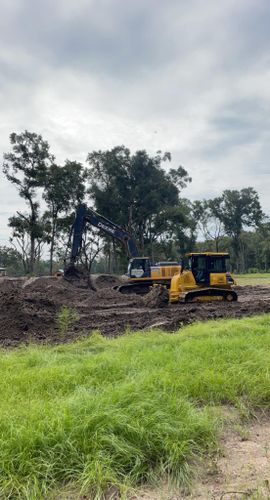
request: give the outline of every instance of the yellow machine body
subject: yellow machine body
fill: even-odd
[[[151,266],[149,257],[137,257],[130,259],[127,274],[127,283],[119,286],[116,288],[122,293],[137,293],[141,294],[148,293],[153,285],[163,285],[169,288],[170,286],[172,277],[177,274],[180,274],[182,268],[179,262],[160,262]]]
[[[169,301],[172,303],[180,301],[190,302],[197,301],[219,301],[224,300],[229,301],[233,301],[237,300],[237,295],[232,286],[234,281],[230,274],[226,271],[225,260],[229,258],[229,254],[225,253],[216,253],[209,252],[197,254],[193,253],[187,255],[190,257],[190,269],[185,270],[181,269],[180,272],[172,277],[169,293]]]
[[[165,282],[170,283],[171,279],[175,274],[179,274],[182,268],[180,264],[176,262],[161,262],[154,265],[150,265],[150,259],[147,257],[138,258],[132,259],[130,261],[128,272],[128,282],[145,282],[152,281],[155,283],[161,283]]]

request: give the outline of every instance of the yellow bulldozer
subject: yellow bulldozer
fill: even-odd
[[[228,301],[232,302],[237,300],[237,294],[233,287],[236,283],[229,272],[227,271],[226,262],[230,257],[228,253],[221,253],[208,252],[204,253],[191,253],[187,254],[189,262],[187,269],[182,266],[180,272],[176,274],[172,277],[169,292],[169,301],[172,303],[179,302],[215,301]]]

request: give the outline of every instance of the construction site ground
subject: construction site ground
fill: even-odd
[[[270,286],[240,286],[236,287],[239,298],[238,302],[229,303],[223,302],[201,303],[192,303],[188,304],[180,303],[168,305],[160,297],[156,300],[150,296],[128,295],[123,295],[111,288],[120,282],[119,278],[109,275],[95,276],[94,282],[96,291],[67,282],[64,278],[46,277],[24,279],[0,278],[0,345],[6,347],[14,347],[23,343],[36,342],[47,342],[52,343],[72,341],[95,330],[99,330],[104,336],[117,336],[129,331],[148,330],[152,328],[158,328],[171,332],[175,331],[185,325],[196,321],[223,318],[236,318],[270,312]],[[64,334],[60,327],[59,314],[64,305],[77,313],[76,318],[68,324]]]

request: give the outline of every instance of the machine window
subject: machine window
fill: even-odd
[[[149,277],[151,274],[151,272],[148,259],[135,259],[129,264],[129,268],[128,272],[130,277],[132,278],[136,278]]]
[[[206,257],[204,256],[195,256],[197,257],[193,257],[192,267],[192,271],[195,279],[198,284],[202,284],[206,282],[207,278],[206,261]]]
[[[206,270],[206,257],[202,256],[199,256],[194,258],[193,265],[192,267],[198,270]]]
[[[223,258],[216,258],[218,257],[212,258],[211,257],[209,258],[208,267],[210,272],[215,273],[222,273],[226,272],[226,266],[225,259]]]

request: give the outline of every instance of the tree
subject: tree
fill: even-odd
[[[17,250],[10,247],[3,245],[5,246],[0,246],[0,267],[4,267],[7,268],[8,274],[22,274],[23,272],[20,253]]]
[[[270,226],[269,217],[264,223],[260,225],[258,232],[259,240],[259,245],[258,245],[261,252],[262,258],[261,268],[265,270],[266,272],[270,267]]]
[[[91,279],[91,271],[93,263],[97,256],[101,253],[103,249],[103,245],[100,236],[100,232],[95,229],[86,226],[83,236],[80,257],[79,255],[80,262],[87,274],[87,279],[88,285],[91,289],[95,289]]]
[[[94,151],[88,155],[87,160],[90,165],[89,176],[91,185],[89,193],[94,202],[97,210],[110,219],[128,229],[136,239],[142,253],[145,253],[145,245],[150,246],[150,254],[153,247],[153,243],[159,232],[161,213],[165,214],[168,207],[175,207],[179,205],[179,194],[181,190],[191,180],[184,168],[172,169],[167,172],[163,169],[163,163],[171,160],[170,153],[162,154],[158,152],[153,158],[144,151],[138,151],[132,155],[129,150],[123,146],[119,146],[108,151]],[[117,253],[114,248],[114,255]]]
[[[186,252],[191,250],[194,242],[194,236],[196,225],[192,215],[192,206],[188,199],[180,199],[176,205],[169,205],[163,208],[156,216],[152,218],[151,223],[147,228],[145,243],[146,250],[149,252],[154,262],[159,255],[159,259],[179,260]]]
[[[207,241],[214,241],[214,248],[217,253],[220,249],[220,243],[225,233],[223,222],[220,219],[216,214],[216,199],[213,200],[197,200],[194,202],[192,207],[194,219],[197,221],[197,226],[199,230]]]
[[[240,262],[241,241],[240,238],[242,230],[248,227],[258,227],[262,221],[264,217],[261,207],[258,194],[252,187],[248,187],[239,191],[235,190],[225,190],[222,194],[222,196],[212,200],[211,209],[214,216],[217,217],[224,226],[226,234],[232,238],[232,246],[237,263],[237,270],[239,271],[244,266]]]
[[[12,151],[4,154],[3,171],[9,181],[15,185],[21,197],[26,200],[29,210],[27,217],[27,224],[23,224],[22,220],[19,221],[17,217],[11,218],[10,223],[16,233],[20,232],[23,225],[23,231],[28,233],[30,240],[29,249],[27,246],[27,253],[28,271],[33,273],[37,251],[36,247],[37,239],[37,228],[39,225],[39,203],[37,200],[38,189],[44,185],[47,167],[53,162],[54,157],[50,154],[48,142],[44,141],[41,135],[26,131],[20,134],[12,133],[10,136]]]
[[[12,229],[12,236],[10,239],[11,243],[19,253],[25,274],[31,273],[31,263],[30,259],[32,258],[35,263],[40,261],[42,250],[44,245],[49,242],[49,237],[50,229],[44,216],[40,217],[38,212],[36,215],[34,225],[30,214],[25,214],[17,213],[17,215],[10,218],[9,221],[9,225]],[[34,238],[35,243],[34,248],[34,254],[32,255],[32,238]]]
[[[49,166],[46,173],[43,197],[45,199],[48,209],[45,214],[51,228],[50,235],[50,274],[52,274],[53,268],[53,262],[56,240],[60,230],[63,229],[63,217],[60,221],[60,213],[65,217],[71,210],[74,211],[75,207],[83,200],[85,192],[85,170],[80,162],[72,162],[67,160],[64,166],[60,166],[53,164]]]
[[[188,174],[188,173],[184,168],[183,166],[180,166],[176,169],[170,169],[169,172],[169,176],[171,180],[178,189],[180,191],[188,185],[186,184],[191,183],[192,179]],[[171,161],[171,156],[170,159]]]
[[[146,236],[149,232],[151,245],[151,237],[155,232],[155,221],[160,220],[160,214],[169,208],[178,206],[179,200],[179,192],[191,180],[188,176],[186,171],[181,167],[177,170],[171,170],[167,173],[162,167],[163,163],[171,159],[170,154],[166,152],[163,156],[159,151],[156,156],[151,157],[144,151],[137,151],[131,158],[131,162],[129,172],[129,225],[137,237],[142,252],[144,253]],[[180,215],[180,223],[182,217]]]

